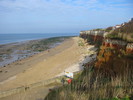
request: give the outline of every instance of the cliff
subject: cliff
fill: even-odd
[[[124,74],[126,67],[132,71],[133,69],[133,60],[132,62],[133,56],[133,43],[131,41],[123,39],[123,37],[121,38],[116,38],[104,37],[106,33],[105,31],[99,31],[92,30],[88,31],[81,31],[80,33],[80,37],[84,38],[87,42],[88,44],[92,44],[99,48],[96,64],[95,62],[95,68],[101,69],[104,71],[101,73],[107,73],[112,76],[120,75]],[[130,22],[119,28],[121,30],[126,27],[127,28],[132,27],[130,26],[132,22]],[[118,30],[119,29],[113,30],[115,31]],[[127,33],[123,33],[121,34],[125,34]],[[133,33],[129,33],[127,34],[131,34]],[[133,38],[129,39],[132,40]],[[132,30],[129,31],[132,32]],[[123,30],[122,32],[124,32]],[[113,34],[112,32],[111,34]]]
[[[82,73],[75,79],[73,79],[72,83],[59,88],[52,91],[45,99],[46,100],[57,100],[133,100],[133,87],[132,89],[133,83],[133,42],[131,41],[133,37],[128,38],[126,37],[125,39],[125,36],[132,35],[132,33],[128,33],[128,35],[123,31],[122,35],[120,32],[118,37],[118,32],[115,34],[111,32],[115,31],[111,29],[113,28],[108,28],[108,33],[107,31],[99,30],[81,31],[80,33],[80,37],[84,39],[89,45],[94,45],[98,48],[97,51],[97,59],[94,61],[84,64],[84,69]],[[128,27],[131,27],[131,25],[127,24],[126,24],[122,27],[126,27],[129,25]],[[123,36],[121,37],[120,38],[120,34]]]
[[[121,49],[114,48],[105,46],[106,45],[102,45],[100,48],[100,50],[98,54],[96,64],[95,62],[95,67],[98,68],[105,70],[103,71],[111,75],[115,76],[120,75],[124,75],[124,73],[127,74],[125,71],[126,69],[130,69],[130,71],[133,71],[133,67],[132,54],[127,53],[124,49],[121,48]]]
[[[88,31],[81,31],[80,33],[80,37],[84,39],[85,39],[85,40],[88,44],[95,45],[97,47],[98,47],[102,44],[103,38],[105,32],[103,31],[99,31],[92,30]]]

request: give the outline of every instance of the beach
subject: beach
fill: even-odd
[[[35,83],[40,81],[49,79],[59,75],[61,73],[65,71],[65,69],[69,68],[74,65],[77,64],[83,60],[83,58],[87,52],[87,48],[84,46],[79,46],[80,37],[74,37],[64,41],[63,43],[55,47],[40,53],[36,54],[32,56],[16,62],[11,64],[6,67],[1,67],[2,73],[0,73],[0,91],[10,90],[11,89],[23,86],[26,86],[30,84]],[[77,66],[76,70],[78,68]]]
[[[4,44],[0,44],[0,67],[6,67],[6,65],[10,65],[8,64],[15,62],[19,60],[21,60],[34,55],[35,54],[36,54],[54,47],[62,43],[64,40],[70,38],[67,36],[63,36],[59,37],[54,37],[41,39],[33,40],[22,41],[13,43]]]
[[[94,46],[90,45],[87,45],[84,40],[78,37],[72,37],[65,40],[60,45],[56,46],[55,47],[42,52],[18,61],[16,61],[16,62],[6,66],[7,67],[1,67],[0,70],[2,70],[2,73],[0,73],[0,92],[6,91],[7,90],[11,90],[20,87],[26,87],[31,84],[37,83],[46,80],[51,79],[55,77],[62,76],[64,75],[64,71],[73,72],[75,72],[83,70],[83,64],[93,61],[96,57],[96,50],[97,50]],[[12,97],[13,99],[11,100],[18,100],[18,98],[22,99],[23,97],[25,100],[29,100],[29,98],[33,98],[31,99],[35,100],[39,98],[43,98],[49,93],[48,89],[53,87],[46,86],[44,87],[43,87],[32,89],[26,92],[12,95],[4,98],[1,98],[0,100],[7,100]],[[56,85],[53,86],[56,87]],[[42,100],[44,99],[39,99]]]

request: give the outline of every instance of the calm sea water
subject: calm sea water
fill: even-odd
[[[47,38],[53,37],[66,36],[78,36],[78,33],[66,33],[68,34],[64,33],[52,33],[48,34],[0,34],[0,44],[5,44],[9,43],[20,42],[28,40],[33,40]]]

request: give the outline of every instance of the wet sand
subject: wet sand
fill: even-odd
[[[56,76],[60,73],[61,73],[67,68],[74,64],[75,64],[81,60],[86,52],[86,47],[84,46],[79,46],[78,43],[80,39],[77,37],[73,38],[71,38],[67,40],[60,45],[56,47],[38,54],[31,56],[33,57],[27,58],[22,60],[11,64],[7,67],[2,68],[2,73],[0,73],[0,91],[8,90],[14,88],[22,86],[25,86],[33,83],[52,78]]]
[[[32,40],[31,40],[20,42],[5,44],[1,44],[0,47],[0,67],[3,67],[1,66],[5,67],[10,64],[19,60],[21,60],[34,55],[41,52],[51,48],[53,48],[62,43],[64,40],[69,38],[70,37],[65,37],[61,36],[63,37],[56,37],[44,39]]]

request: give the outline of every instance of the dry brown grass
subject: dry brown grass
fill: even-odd
[[[132,86],[133,84],[131,77],[130,79],[128,72],[124,77],[118,76],[120,77],[110,77],[110,78],[103,75],[100,72],[96,74],[94,70],[86,69],[82,74],[77,80],[73,80],[73,83],[71,85],[67,85],[58,89],[55,90],[50,93],[45,99],[46,100],[115,100],[114,98],[121,100],[123,98],[127,98],[123,100],[132,100],[131,97],[130,97],[133,92]]]

